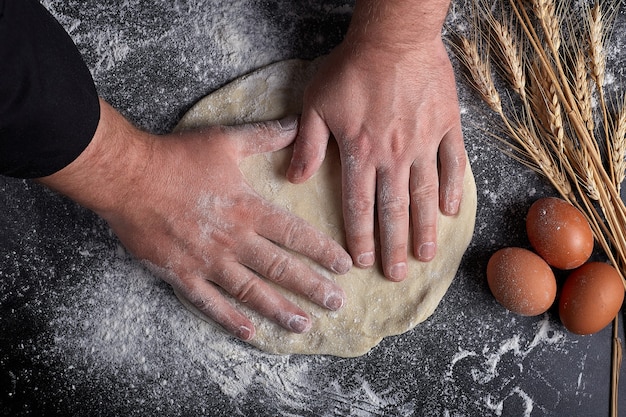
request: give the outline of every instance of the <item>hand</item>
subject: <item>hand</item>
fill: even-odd
[[[420,261],[428,261],[435,257],[438,209],[449,216],[457,213],[462,194],[465,159],[465,153],[453,70],[440,36],[416,45],[380,45],[350,36],[330,54],[306,91],[300,130],[288,175],[292,182],[303,182],[314,174],[322,162],[330,133],[337,139],[341,155],[343,175],[344,214],[348,248],[357,267],[369,267],[375,262],[374,209],[377,205],[383,268],[385,275],[393,281],[403,280],[407,273],[407,246],[410,220],[413,227],[412,241],[415,255]]]
[[[291,331],[304,332],[310,329],[311,321],[305,312],[285,298],[261,277],[307,297],[319,305],[335,310],[342,306],[345,296],[341,288],[305,265],[283,247],[304,255],[337,273],[345,273],[351,268],[351,259],[341,246],[300,219],[262,199],[246,182],[238,166],[242,159],[255,153],[269,152],[285,147],[293,141],[297,127],[296,119],[234,127],[214,127],[198,132],[190,132],[159,137],[136,130],[108,105],[102,101],[102,118],[96,136],[83,155],[63,170],[41,181],[91,208],[106,219],[125,247],[139,259],[146,261],[162,271],[162,277],[201,311],[233,334],[245,340],[252,339],[255,331],[252,322],[228,301],[221,291],[225,292]]]

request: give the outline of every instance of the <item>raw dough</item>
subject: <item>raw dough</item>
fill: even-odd
[[[251,317],[257,328],[257,335],[250,343],[267,352],[276,353],[328,354],[344,357],[352,357],[365,354],[386,336],[400,334],[411,329],[431,315],[445,294],[456,273],[462,257],[472,237],[476,213],[476,190],[473,176],[468,162],[465,176],[463,200],[459,214],[455,217],[439,216],[438,253],[435,259],[428,263],[422,263],[412,258],[409,262],[409,277],[401,283],[393,283],[385,279],[380,270],[380,264],[369,270],[354,268],[345,276],[336,276],[317,265],[312,266],[327,277],[338,282],[347,293],[347,304],[338,312],[331,312],[284,290],[279,290],[310,314],[313,320],[313,329],[305,334],[295,334],[285,330],[242,305],[239,306]],[[304,87],[316,69],[318,61],[287,60],[265,67],[241,78],[202,99],[186,113],[176,129],[185,130],[218,124],[229,125],[275,119],[300,112]],[[290,148],[278,152],[253,156],[243,161],[241,168],[249,182],[261,195],[277,204],[285,207],[345,245],[341,204],[341,175],[337,146],[332,142],[321,170],[311,179],[302,185],[292,185],[284,178],[291,154]],[[180,300],[200,317],[207,319],[185,300]]]

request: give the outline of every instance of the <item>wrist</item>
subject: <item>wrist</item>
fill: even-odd
[[[396,49],[409,47],[414,49],[417,45],[431,43],[441,38],[442,27],[450,4],[450,0],[357,0],[351,22],[346,37],[346,42],[354,44],[366,44],[381,48]]]
[[[66,196],[107,219],[107,214],[116,211],[127,198],[142,175],[144,167],[150,156],[150,136],[134,127],[120,114],[104,101],[100,99],[101,114],[97,129],[89,145],[73,162],[50,176],[39,178],[38,181],[48,187]]]

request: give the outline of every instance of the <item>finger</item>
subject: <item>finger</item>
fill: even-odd
[[[172,284],[178,292],[203,314],[221,326],[229,333],[245,341],[250,340],[255,336],[255,328],[253,323],[227,300],[214,285],[199,276],[193,276],[186,280],[184,285],[181,281]]]
[[[299,131],[294,145],[294,149],[290,165],[287,171],[287,176],[288,180],[294,183],[302,183],[311,177],[319,168],[324,160],[327,146],[330,135],[330,131],[325,122],[316,111],[310,109],[302,114]]]
[[[259,236],[251,244],[249,248],[244,248],[243,253],[251,255],[242,259],[242,263],[266,278],[286,289],[306,297],[317,304],[334,311],[339,309],[345,304],[345,293],[337,284],[315,272],[291,254],[279,248],[273,243]]]
[[[378,210],[382,259],[384,275],[392,281],[402,281],[407,276],[407,260],[409,217],[409,169],[403,170],[398,172],[383,171],[379,173],[378,190]]]
[[[223,132],[228,135],[228,139],[237,144],[237,149],[240,151],[242,158],[255,154],[275,151],[283,148],[291,144],[296,137],[298,124],[298,119],[296,115],[291,115],[279,120],[260,122],[231,126],[222,126]]]
[[[437,220],[439,209],[438,200],[438,177],[436,161],[423,158],[419,162],[414,162],[411,169],[410,180],[410,188],[411,218],[413,225],[413,235],[414,253],[416,258],[421,261],[429,261],[433,259],[436,252]]]
[[[458,212],[463,192],[464,176],[466,165],[466,155],[461,128],[458,126],[447,133],[444,137],[440,145],[439,151],[440,171],[440,188],[439,203],[441,211],[447,215],[454,215]]]
[[[305,256],[328,269],[338,274],[346,274],[352,266],[352,262],[350,256],[339,243],[315,228],[302,219],[286,211],[263,205],[257,212],[266,214],[260,216],[255,228],[256,232],[260,235],[289,249]]]
[[[342,152],[343,196],[343,207],[346,235],[347,245],[354,262],[358,267],[365,268],[372,266],[375,261],[374,218],[374,210],[376,186],[376,173],[374,168],[368,166],[362,170],[354,164],[350,156],[344,156]]]
[[[307,332],[311,327],[311,321],[305,312],[286,298],[247,268],[238,263],[232,263],[220,269],[210,279],[236,299],[245,304],[265,317],[274,321],[287,330],[297,333]]]

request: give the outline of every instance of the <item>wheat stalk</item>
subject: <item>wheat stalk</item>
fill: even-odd
[[[589,30],[588,31],[588,51],[590,59],[591,69],[591,76],[595,81],[599,91],[603,91],[606,67],[606,58],[604,46],[604,29],[603,14],[598,2],[593,8],[589,9],[587,17]],[[601,99],[603,98],[603,93]]]
[[[503,71],[513,90],[521,97],[522,101],[526,100],[526,75],[524,69],[523,57],[521,53],[522,47],[517,46],[518,41],[508,27],[495,19],[491,19],[490,24],[493,30],[494,35],[497,39],[496,45],[497,45],[500,58],[503,63]]]
[[[612,150],[612,158],[613,168],[615,172],[615,182],[618,192],[621,190],[621,183],[626,179],[626,95],[625,95],[615,121],[612,136],[613,149]]]
[[[590,64],[590,74],[595,83],[599,98],[605,132],[606,142],[606,150],[608,154],[612,153],[612,145],[609,139],[608,126],[608,112],[605,97],[604,87],[606,68],[606,55],[604,43],[605,37],[605,26],[604,15],[598,2],[595,6],[587,11],[588,39],[588,52]],[[613,160],[609,160],[610,172],[613,173],[612,164]],[[614,175],[611,180],[615,183]]]
[[[582,51],[578,50],[576,54],[574,68],[574,90],[578,106],[581,110],[581,115],[586,126],[592,136],[595,129],[592,101],[590,81],[589,73],[586,64],[586,57]]]
[[[492,77],[490,67],[490,61],[481,57],[477,43],[466,38],[461,38],[461,48],[462,52],[460,56],[462,59],[465,67],[469,70],[470,74],[469,80],[475,89],[492,110],[499,114],[503,114],[502,102],[499,94]]]
[[[540,93],[543,100],[536,98],[537,103],[535,107],[539,109],[534,114],[538,116],[540,120],[545,120],[547,130],[555,140],[553,147],[555,152],[559,153],[563,153],[565,149],[565,141],[564,122],[562,112],[562,106],[558,96],[556,83],[548,76],[545,67],[540,67],[538,70],[539,74],[536,77],[538,88],[534,89]]]
[[[561,42],[560,22],[558,18],[554,0],[532,0],[532,4],[534,13],[541,25],[545,35],[544,40],[546,42],[556,51],[560,50]]]

